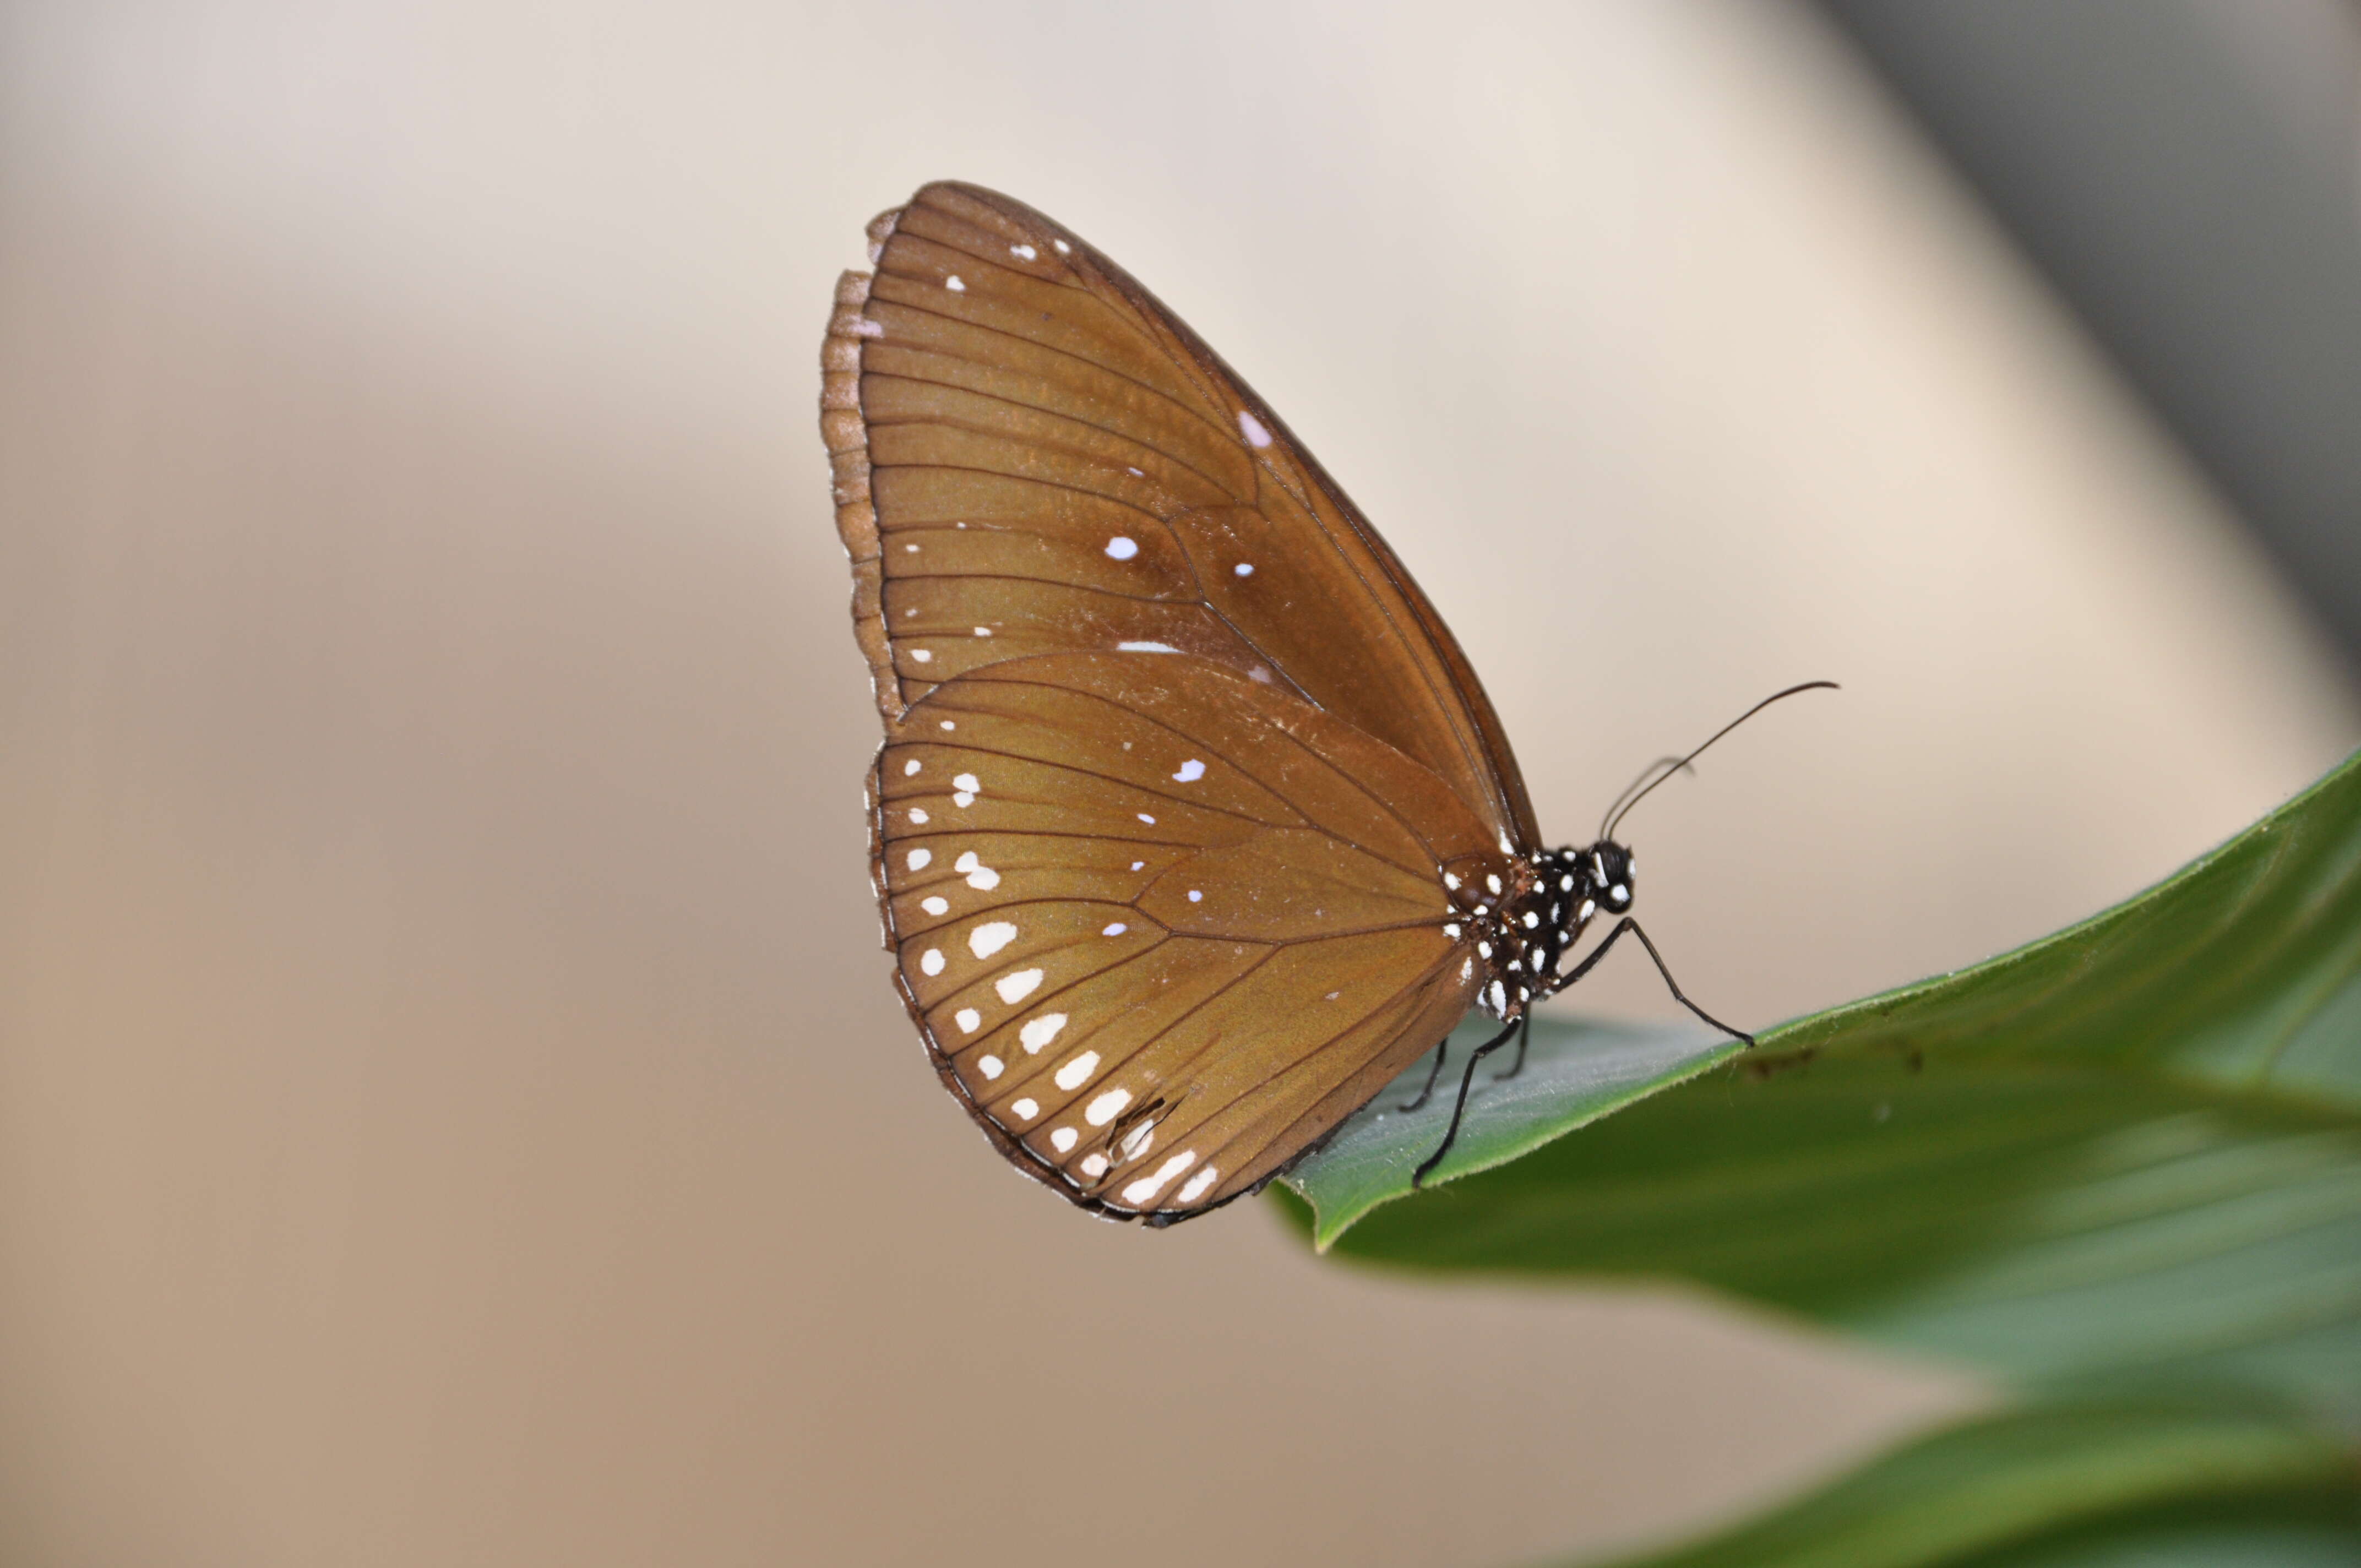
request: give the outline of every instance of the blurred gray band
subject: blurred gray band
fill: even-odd
[[[2343,0],[1822,0],[2290,574],[2356,666],[2361,666],[2361,9]]]

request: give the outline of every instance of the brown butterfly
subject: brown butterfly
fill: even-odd
[[[1582,976],[1631,921],[1563,976],[1557,964],[1592,919],[1631,907],[1632,861],[1608,824],[1591,847],[1545,850],[1507,737],[1466,655],[1397,557],[1270,409],[1183,323],[1109,258],[1039,213],[987,189],[934,183],[869,225],[875,272],[843,275],[823,347],[822,428],[854,579],[853,617],[886,729],[870,782],[873,876],[900,991],[942,1079],[1011,1163],[1093,1212],[1165,1225],[1260,1189],[1429,1049],[1474,1007],[1503,1024],[1480,1056],[1516,1035],[1533,1003]]]

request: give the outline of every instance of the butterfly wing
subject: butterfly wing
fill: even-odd
[[[882,894],[902,991],[944,1078],[1012,1161],[1089,1208],[1172,1220],[1251,1190],[1356,1108],[1465,1014],[1485,973],[1444,927],[1453,917],[1436,867],[1488,852],[1488,829],[1431,771],[1290,693],[1191,655],[1046,654],[983,664],[931,687],[890,725],[873,782]]]
[[[888,730],[873,784],[875,872],[904,994],[945,1080],[1012,1161],[1090,1208],[1170,1221],[1252,1190],[1329,1131],[1463,1016],[1487,975],[1455,924],[1441,869],[1475,880],[1536,839],[1522,784],[1493,710],[1460,650],[1399,561],[1271,412],[1197,337],[1110,260],[1028,207],[974,187],[934,184],[870,227],[877,275],[846,274],[823,349],[822,422],[855,582],[854,620]]]
[[[972,185],[935,183],[871,225],[876,276],[845,275],[824,352],[823,427],[835,466],[840,527],[855,564],[857,630],[888,720],[936,684],[980,665],[1028,654],[1152,645],[1191,653],[1292,691],[1428,767],[1506,840],[1538,843],[1532,806],[1499,718],[1452,634],[1389,547],[1264,402],[1182,323],[1111,260],[1025,204]]]

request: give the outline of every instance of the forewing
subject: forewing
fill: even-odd
[[[1065,229],[1014,200],[972,186],[938,182],[871,225],[876,275],[845,274],[824,349],[823,426],[834,466],[840,527],[855,564],[855,624],[889,722],[944,680],[1006,660],[1052,652],[1154,647],[1186,652],[1292,692],[1425,766],[1484,821],[1493,840],[1539,841],[1522,782],[1496,714],[1451,633],[1388,546],[1277,417],[1190,329],[1115,264]]]
[[[903,993],[945,1078],[1011,1160],[1089,1208],[1172,1220],[1250,1190],[1317,1140],[1447,1031],[1468,1007],[1483,970],[1443,927],[1454,917],[1437,867],[1494,850],[1487,826],[1424,766],[1289,692],[1187,654],[1055,654],[983,664],[930,688],[890,723],[873,786],[880,891]]]

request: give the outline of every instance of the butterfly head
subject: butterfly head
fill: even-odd
[[[1619,916],[1631,910],[1636,884],[1631,850],[1610,839],[1602,839],[1580,853],[1580,858],[1589,887],[1586,890],[1587,900],[1594,900],[1602,913]]]

